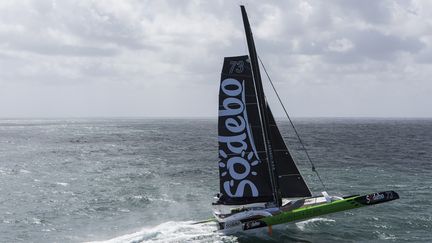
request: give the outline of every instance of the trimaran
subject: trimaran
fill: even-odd
[[[331,196],[324,191],[318,196],[313,196],[296,165],[280,133],[264,94],[257,54],[250,26],[245,8],[241,5],[241,10],[248,47],[249,55],[225,57],[222,70],[219,98],[218,136],[219,148],[219,160],[220,192],[216,197],[217,201],[213,203],[214,211],[214,217],[210,221],[216,221],[221,232],[228,233],[250,230],[267,226],[271,235],[272,226],[285,223],[302,220],[318,216],[362,207],[394,200],[400,198],[395,191],[385,191],[360,196],[356,195],[343,197]]]

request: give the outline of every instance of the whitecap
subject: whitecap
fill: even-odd
[[[376,232],[373,232],[377,234],[379,239],[384,240],[395,240],[397,239],[395,235],[391,234],[388,234],[383,232],[375,231]]]
[[[158,201],[172,203],[176,203],[176,201],[168,198],[158,198],[148,197],[147,199],[150,201]]]
[[[56,182],[55,184],[63,186],[67,186],[70,184],[63,182]]]
[[[37,224],[38,225],[42,223],[42,220],[38,218],[33,217],[32,220],[32,224]]]

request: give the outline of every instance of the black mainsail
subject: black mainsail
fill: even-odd
[[[242,204],[260,202],[268,202],[273,200],[273,187],[272,189],[266,158],[266,152],[264,144],[264,138],[262,135],[262,124],[260,118],[255,85],[253,80],[251,67],[248,56],[240,56],[236,57],[225,57],[221,78],[221,83],[219,95],[219,114],[218,125],[220,188],[221,195],[219,202],[225,204]]]
[[[222,204],[246,204],[260,202],[273,202],[280,206],[282,197],[302,197],[311,196],[309,189],[300,174],[284,142],[265,98],[256,52],[251,30],[245,9],[241,6],[243,20],[249,52],[249,56],[226,57],[223,65],[219,98],[219,116],[218,125],[220,188],[221,195],[218,202]]]

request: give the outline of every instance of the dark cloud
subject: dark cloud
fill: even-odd
[[[395,59],[399,53],[408,53],[414,55],[418,53],[427,46],[417,38],[411,37],[404,37],[386,34],[373,30],[367,30],[365,31],[358,31],[342,34],[346,39],[352,43],[352,47],[348,50],[339,52],[333,51],[328,51],[322,56],[327,60],[331,62],[343,63],[364,62],[369,59],[383,61],[391,61]]]
[[[432,64],[432,49],[430,48],[422,52],[417,55],[415,60],[420,63],[423,64]]]
[[[416,37],[408,37],[404,38],[399,36],[386,34],[376,31],[368,30],[370,31],[359,31],[352,34],[352,38],[355,46],[354,50],[356,50],[357,54],[376,59],[388,60],[389,58],[393,58],[395,53],[402,52],[407,52],[413,54],[417,53],[426,46]]]

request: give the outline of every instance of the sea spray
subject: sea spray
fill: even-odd
[[[151,242],[192,242],[235,242],[237,237],[231,236],[225,236],[216,232],[216,226],[214,223],[198,224],[193,224],[193,221],[169,221],[153,227],[146,227],[137,232],[120,236],[109,240],[89,242],[90,243],[128,243]]]

